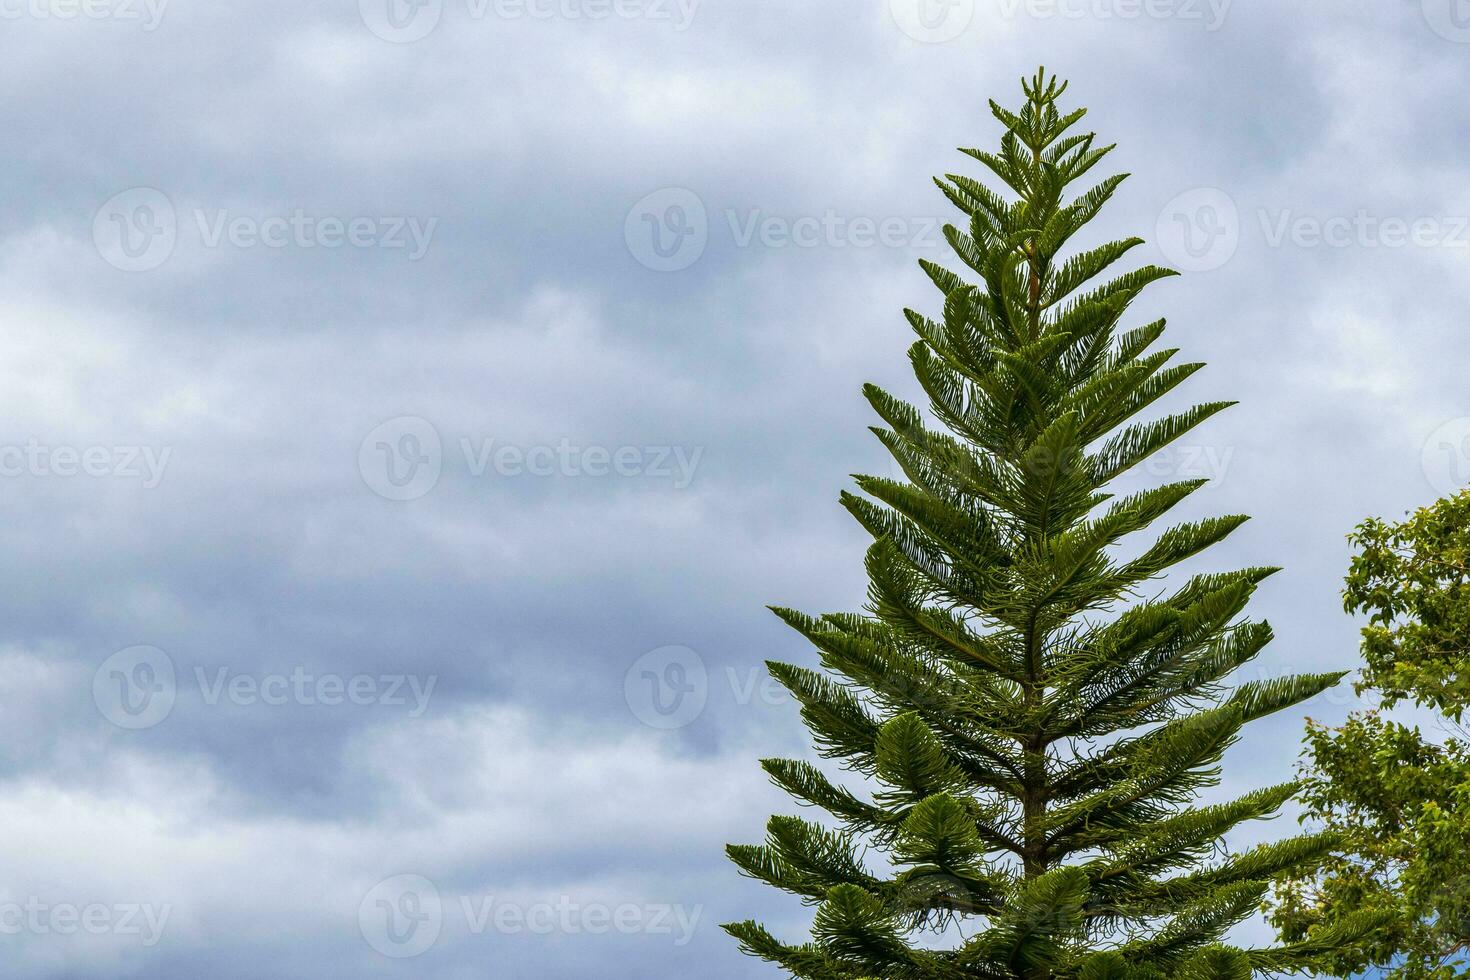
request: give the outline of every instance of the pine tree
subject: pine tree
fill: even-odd
[[[1231,827],[1278,812],[1298,788],[1288,782],[1215,806],[1190,806],[1200,790],[1217,783],[1221,756],[1247,722],[1303,702],[1341,680],[1338,673],[1255,681],[1227,689],[1221,682],[1268,644],[1271,627],[1239,617],[1269,567],[1200,575],[1148,602],[1140,594],[1164,571],[1228,536],[1246,517],[1218,517],[1172,527],[1125,561],[1114,546],[1158,520],[1205,481],[1178,482],[1119,497],[1104,489],[1118,477],[1231,403],[1210,403],[1146,421],[1137,417],[1202,366],[1170,363],[1175,350],[1155,350],[1163,320],[1124,331],[1119,323],[1142,288],[1173,273],[1152,265],[1097,283],[1141,239],[1129,238],[1063,257],[1064,246],[1100,211],[1126,175],[1110,177],[1069,200],[1066,192],[1113,149],[1071,130],[1085,112],[1057,108],[1066,86],[1042,71],[1022,85],[1027,103],[1016,113],[990,103],[1006,131],[997,152],[966,149],[1013,193],[1013,199],[959,174],[935,182],[968,219],[945,236],[979,285],[933,263],[920,263],[944,297],[940,320],[905,311],[918,336],[909,358],[943,432],[917,409],[870,385],[864,392],[885,425],[873,429],[908,479],[861,476],[841,501],[875,539],[865,558],[870,583],[867,615],[773,611],[817,646],[825,673],[773,661],[768,668],[795,696],[822,755],[865,777],[870,799],[803,761],[767,759],[762,766],[776,784],[833,820],[772,817],[764,846],[731,845],[727,852],[743,872],[816,905],[811,941],[788,946],[752,920],[725,926],[746,950],[804,978],[1235,978],[1301,967],[1362,930],[1348,922],[1292,946],[1246,951],[1220,945],[1226,930],[1258,910],[1271,881],[1312,865],[1332,849],[1327,835],[1296,837],[1211,862]]]

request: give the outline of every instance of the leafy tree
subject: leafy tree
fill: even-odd
[[[1279,887],[1273,917],[1285,938],[1293,941],[1365,911],[1380,913],[1387,922],[1366,945],[1338,951],[1323,964],[1343,974],[1378,965],[1402,980],[1434,980],[1470,973],[1470,742],[1457,727],[1470,700],[1470,490],[1419,510],[1403,522],[1364,521],[1350,539],[1356,547],[1344,593],[1348,612],[1369,614],[1362,644],[1366,665],[1356,686],[1359,693],[1377,696],[1382,710],[1407,702],[1441,713],[1447,736],[1431,742],[1417,729],[1371,710],[1354,713],[1340,729],[1310,724],[1303,768],[1308,818],[1340,836],[1342,845],[1316,874],[1295,877]]]
[[[1124,557],[1117,547],[1168,513],[1205,481],[1178,482],[1119,497],[1104,489],[1124,473],[1231,403],[1210,403],[1145,420],[1139,416],[1202,366],[1171,363],[1174,350],[1156,350],[1163,321],[1123,330],[1119,322],[1140,290],[1172,272],[1150,265],[1101,282],[1099,278],[1142,240],[1133,238],[1062,255],[1124,179],[1115,175],[1069,199],[1067,190],[1110,152],[1089,133],[1070,132],[1085,112],[1058,109],[1065,86],[1041,72],[1023,84],[1026,104],[1014,112],[990,103],[1005,131],[997,151],[962,150],[996,176],[1013,197],[956,173],[936,182],[966,220],[945,235],[978,284],[933,263],[921,263],[944,299],[939,320],[906,311],[918,338],[909,355],[942,432],[913,407],[871,385],[864,391],[885,425],[873,429],[908,480],[861,476],[841,501],[875,539],[865,558],[870,584],[867,614],[774,612],[818,647],[826,673],[776,662],[768,668],[794,695],[822,754],[867,779],[869,794],[839,784],[807,762],[771,759],[762,764],[774,783],[835,818],[826,825],[787,815],[771,819],[765,844],[727,848],[740,870],[816,906],[810,942],[789,946],[753,920],[725,926],[746,950],[804,978],[1234,978],[1294,968],[1360,931],[1349,921],[1284,947],[1245,951],[1221,944],[1227,930],[1258,910],[1271,880],[1316,864],[1333,846],[1326,833],[1298,837],[1211,860],[1232,827],[1276,812],[1297,791],[1294,782],[1262,789],[1229,803],[1191,807],[1198,791],[1217,783],[1222,755],[1247,722],[1302,702],[1341,680],[1338,673],[1222,685],[1270,641],[1269,625],[1239,618],[1270,567],[1197,575],[1153,599],[1142,597],[1164,571],[1228,536],[1246,517],[1217,517],[1176,525]]]

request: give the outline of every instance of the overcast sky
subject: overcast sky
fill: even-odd
[[[0,596],[0,918],[7,977],[79,980],[321,978],[760,978],[777,971],[741,956],[717,923],[754,916],[796,941],[810,915],[795,901],[737,877],[721,846],[760,838],[767,815],[793,806],[766,785],[757,758],[809,753],[794,707],[763,680],[767,657],[811,665],[815,654],[763,606],[850,611],[862,603],[865,536],[835,501],[853,472],[889,472],[859,388],[867,380],[913,396],[902,307],[938,308],[916,259],[945,257],[938,225],[952,217],[930,176],[975,167],[954,149],[997,140],[985,100],[1018,101],[1018,78],[1043,62],[1061,73],[1130,178],[1090,235],[1148,237],[1145,259],[1189,270],[1150,291],[1134,318],[1169,315],[1171,345],[1210,364],[1174,401],[1241,400],[1142,475],[1211,477],[1190,512],[1256,515],[1201,565],[1283,564],[1254,607],[1279,633],[1250,676],[1354,665],[1357,633],[1338,599],[1351,526],[1366,515],[1398,515],[1470,479],[1469,303],[1470,6],[1463,1],[1217,0],[418,0],[0,0],[0,551],[9,559]],[[1227,757],[1226,790],[1282,780],[1295,764],[1300,711],[1263,722]],[[1309,706],[1327,720],[1354,706],[1339,692]]]

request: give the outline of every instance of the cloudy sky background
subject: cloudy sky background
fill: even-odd
[[[0,0],[0,487],[7,572],[0,593],[0,907],[8,976],[20,978],[654,978],[774,976],[740,955],[716,924],[755,915],[794,940],[808,917],[797,903],[737,877],[720,852],[792,805],[765,786],[757,758],[808,752],[793,705],[763,684],[763,659],[815,660],[763,605],[842,611],[861,604],[863,534],[834,501],[854,471],[888,472],[858,388],[868,380],[911,395],[903,306],[938,307],[916,258],[946,256],[934,223],[952,217],[928,177],[969,166],[953,148],[997,139],[985,99],[1018,100],[1018,78],[1042,61],[1064,74],[1128,180],[1092,236],[1145,235],[1140,257],[1193,270],[1152,290],[1134,318],[1171,317],[1170,342],[1209,364],[1185,396],[1242,400],[1143,475],[1212,477],[1191,512],[1255,514],[1208,565],[1284,564],[1255,605],[1279,632],[1252,675],[1352,666],[1357,627],[1339,611],[1348,529],[1367,514],[1398,515],[1470,480],[1470,402],[1466,390],[1470,189],[1470,6],[1458,0],[1208,4],[1207,0],[956,0],[817,4],[740,0],[403,4],[386,1]],[[1260,723],[1227,759],[1226,790],[1284,779],[1300,744],[1301,712]],[[390,932],[382,903],[423,919],[419,932]],[[1354,707],[1340,692],[1310,706],[1324,720]]]

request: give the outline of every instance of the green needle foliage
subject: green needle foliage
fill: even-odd
[[[1104,489],[1116,478],[1230,404],[1211,403],[1143,420],[1140,415],[1201,367],[1171,363],[1175,351],[1156,349],[1163,321],[1123,330],[1119,323],[1142,288],[1173,273],[1154,266],[1103,276],[1141,240],[1134,238],[1062,255],[1124,179],[1118,175],[1068,196],[1111,149],[1072,129],[1085,112],[1058,109],[1065,86],[1042,72],[1023,84],[1027,103],[1015,112],[990,104],[1006,130],[997,152],[964,149],[1012,192],[1005,196],[966,176],[952,174],[936,183],[966,218],[947,238],[978,284],[933,263],[922,264],[943,297],[938,320],[907,311],[918,338],[909,355],[942,432],[917,409],[870,385],[865,393],[885,425],[874,429],[908,480],[861,476],[842,502],[875,539],[865,558],[870,585],[867,615],[774,611],[818,648],[825,673],[774,662],[769,670],[794,694],[822,755],[865,777],[864,794],[834,783],[814,765],[775,758],[762,764],[774,782],[833,820],[774,817],[765,843],[727,848],[740,870],[816,906],[810,941],[790,946],[753,921],[725,926],[746,950],[804,978],[1189,978],[1245,980],[1255,971],[1290,971],[1357,934],[1352,920],[1280,949],[1238,950],[1221,944],[1228,929],[1257,911],[1272,881],[1314,866],[1333,846],[1329,835],[1299,837],[1222,857],[1221,837],[1241,822],[1273,815],[1296,791],[1295,783],[1263,789],[1228,804],[1190,807],[1199,791],[1218,782],[1220,759],[1247,722],[1311,699],[1343,675],[1292,677],[1225,687],[1221,682],[1266,646],[1271,628],[1239,617],[1269,567],[1198,575],[1146,602],[1160,574],[1221,540],[1246,520],[1238,515],[1178,524],[1121,557],[1117,545],[1161,519],[1204,481],[1178,482],[1119,497]]]
[[[1338,950],[1323,966],[1344,974],[1378,965],[1396,980],[1445,980],[1470,973],[1470,740],[1457,727],[1470,703],[1470,493],[1469,489],[1425,507],[1398,524],[1369,519],[1350,537],[1357,550],[1347,580],[1345,603],[1348,612],[1369,614],[1361,642],[1366,663],[1357,687],[1360,693],[1377,695],[1384,710],[1405,701],[1440,712],[1439,727],[1450,731],[1436,740],[1375,710],[1355,712],[1340,728],[1310,725],[1303,769],[1306,819],[1340,835],[1341,846],[1315,874],[1296,877],[1280,885],[1272,918],[1287,941],[1296,941],[1353,916],[1376,911],[1387,919],[1368,944]]]

